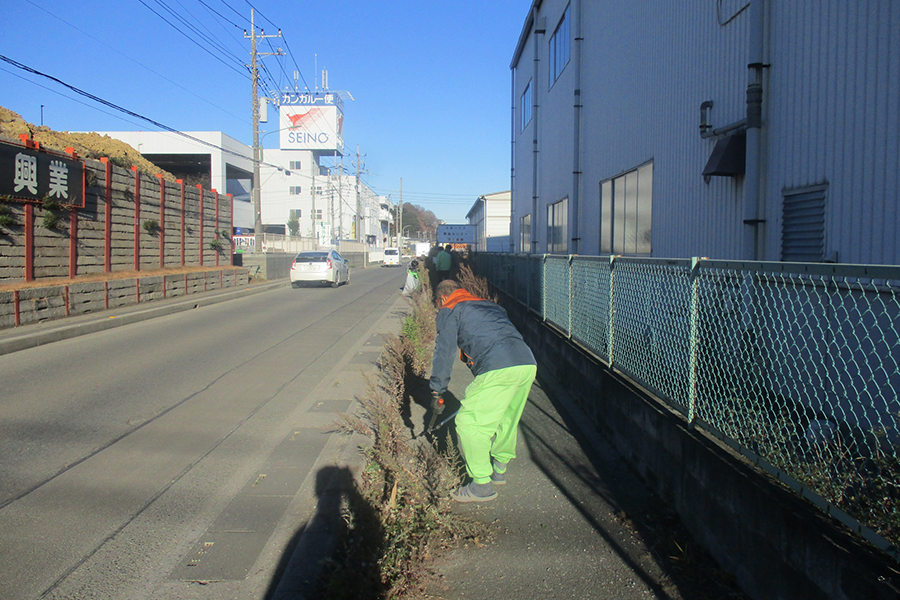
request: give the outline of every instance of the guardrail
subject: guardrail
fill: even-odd
[[[723,261],[694,258],[677,260],[607,256],[475,254],[477,272],[585,349],[682,412],[688,422],[711,432],[897,559],[900,542],[900,309],[900,267],[857,265]]]

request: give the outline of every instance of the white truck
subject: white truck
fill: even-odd
[[[427,256],[431,250],[431,244],[428,242],[416,242],[414,248],[414,256],[418,257]]]

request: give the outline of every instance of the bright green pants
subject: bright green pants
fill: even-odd
[[[490,371],[478,376],[467,386],[460,410],[455,419],[457,434],[468,474],[475,483],[487,483],[492,473],[491,457],[504,464],[516,457],[517,428],[531,387],[536,375],[536,365],[524,365]]]

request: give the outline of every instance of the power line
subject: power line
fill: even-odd
[[[249,75],[234,66],[230,64],[210,50],[202,45],[189,35],[180,29],[158,12],[151,7],[143,0],[137,0],[143,5],[152,12],[200,48],[212,56],[217,60],[227,67],[235,71],[244,76],[250,77]]]
[[[139,126],[139,124],[131,120],[122,118],[122,117],[111,112],[98,108],[76,98],[71,97],[49,87],[28,79],[16,73],[4,68],[0,68],[0,70],[31,84],[40,87],[69,100],[98,111],[113,117],[127,122]]]
[[[205,2],[202,0],[198,0],[198,2],[208,9],[211,13],[212,12],[217,15],[223,20],[229,23],[239,30],[241,30],[244,28],[242,26],[235,23],[211,7]]]
[[[177,20],[190,30],[195,35],[206,42],[210,46],[224,55],[230,56],[236,63],[243,65],[242,61],[235,53],[231,52],[215,39],[204,34],[193,24],[186,18],[172,8],[163,0],[154,0],[156,4],[162,7]]]
[[[224,5],[246,22],[248,23],[251,21],[245,15],[241,13],[230,5],[224,0],[221,0],[222,4]]]
[[[159,122],[132,111],[78,88],[55,77],[32,68],[1,54],[0,59],[20,69],[51,80],[83,96],[114,109],[147,122],[161,129],[209,147],[220,150],[225,153],[247,159],[246,155],[228,149],[195,137],[170,127]],[[264,165],[281,168],[275,165],[259,162]]]
[[[303,76],[302,71],[299,67],[296,59],[286,39],[282,36],[283,41],[288,54],[290,56],[295,68],[299,74],[301,79],[303,82],[306,89],[311,89]],[[260,12],[249,0],[245,0],[246,4],[252,8],[258,14],[272,25],[277,28],[277,25],[267,17]]]
[[[125,54],[102,40],[83,30],[55,14],[29,0],[25,0],[31,4],[84,35],[94,40],[154,74],[166,81],[210,105],[233,117],[246,122],[245,119],[234,114],[222,107],[186,88],[177,82],[170,79],[137,60]]]

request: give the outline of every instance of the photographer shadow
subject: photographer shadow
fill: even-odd
[[[324,597],[343,597],[331,588],[350,577],[353,581],[356,598],[377,600],[385,597],[377,562],[384,550],[384,534],[377,512],[359,492],[351,470],[347,467],[327,466],[316,472],[316,495],[318,500],[313,517],[295,533],[285,550],[265,596],[266,600],[294,600]],[[348,509],[353,515],[352,524],[344,517]]]

